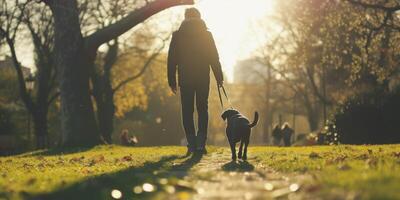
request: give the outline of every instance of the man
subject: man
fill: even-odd
[[[283,136],[281,128],[279,125],[280,124],[276,124],[274,127],[273,131],[272,132],[273,141],[273,145],[278,146],[280,146],[282,138],[282,134]]]
[[[289,123],[285,122],[283,126],[282,127],[282,132],[283,136],[284,146],[291,146],[291,140],[294,133],[294,131],[291,127],[290,129]]]
[[[205,23],[201,18],[200,12],[194,8],[190,8],[185,11],[185,19],[178,30],[173,33],[168,55],[168,78],[169,86],[175,95],[177,91],[176,73],[178,70],[178,77],[181,96],[182,112],[182,119],[188,145],[188,154],[196,152],[205,154],[206,150],[205,146],[206,144],[208,124],[208,103],[210,76],[210,66],[211,66],[219,87],[223,85],[223,75],[218,53],[212,34],[208,31]],[[196,136],[195,131],[193,113],[194,115],[194,104],[195,100],[198,113],[198,131]]]

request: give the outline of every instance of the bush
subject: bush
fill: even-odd
[[[339,135],[340,142],[344,144],[379,144],[400,143],[400,90],[391,93],[387,93],[380,90],[375,90],[373,91],[348,100],[345,104],[341,106],[338,112],[334,116],[333,120],[336,126],[336,130]]]

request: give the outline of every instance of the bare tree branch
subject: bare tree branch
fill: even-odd
[[[99,30],[85,38],[87,43],[86,42],[87,47],[97,49],[97,47],[104,43],[116,38],[135,26],[144,21],[153,15],[161,11],[174,6],[183,5],[190,5],[194,4],[194,0],[155,0],[136,10],[132,12],[117,22]]]
[[[136,74],[124,80],[117,84],[117,85],[113,90],[113,94],[126,84],[138,78],[143,75],[146,71],[147,69],[151,64],[158,56],[161,53],[165,46],[165,41],[162,46],[153,53],[144,64],[142,67],[142,69]]]

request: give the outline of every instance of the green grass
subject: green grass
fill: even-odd
[[[57,192],[63,196],[63,199],[69,199],[70,195],[74,196],[79,195],[80,199],[85,199],[85,196],[92,197],[94,196],[101,197],[105,196],[104,192],[106,192],[108,197],[111,188],[128,188],[132,190],[133,185],[152,177],[152,173],[157,169],[166,169],[175,161],[182,160],[181,156],[186,153],[186,149],[182,147],[131,148],[116,146],[99,146],[82,152],[70,152],[65,154],[55,151],[36,152],[10,157],[0,157],[0,198],[25,199],[44,194]],[[94,182],[98,182],[104,185],[104,191],[91,190]],[[134,177],[143,173],[147,175],[143,177]]]
[[[322,195],[328,195],[338,190],[348,192],[352,192],[362,199],[400,199],[400,145],[362,146],[342,145],[338,146],[293,147],[288,148],[270,147],[272,148],[258,147],[252,148],[251,154],[256,156],[258,161],[281,172],[292,173],[300,173],[311,174],[313,178],[313,185],[322,188]]]
[[[91,149],[77,150],[63,153],[57,150],[33,152],[15,156],[5,157],[0,157],[0,199],[109,199],[111,189],[118,189],[129,199],[136,197],[132,190],[137,186],[149,183],[155,186],[161,194],[168,192],[168,187],[159,180],[167,180],[169,184],[176,184],[201,157],[187,158],[182,157],[187,150],[183,147],[166,147],[132,148],[116,146],[99,146]],[[309,174],[312,178],[310,185],[319,186],[318,195],[329,195],[338,191],[353,192],[363,199],[400,199],[400,145],[384,145],[382,146],[333,146],[299,147],[282,148],[278,147],[253,147],[249,148],[250,163],[255,165],[260,163],[267,168],[272,168],[288,175],[295,174]],[[146,193],[141,193],[141,199],[148,197],[163,199],[161,195]],[[210,153],[223,151],[220,147],[209,147]],[[185,187],[180,185],[184,197]],[[226,147],[224,151],[229,151]]]

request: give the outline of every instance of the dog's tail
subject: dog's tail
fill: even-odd
[[[250,129],[251,128],[257,125],[259,119],[259,115],[257,111],[256,110],[253,123],[249,124]]]

